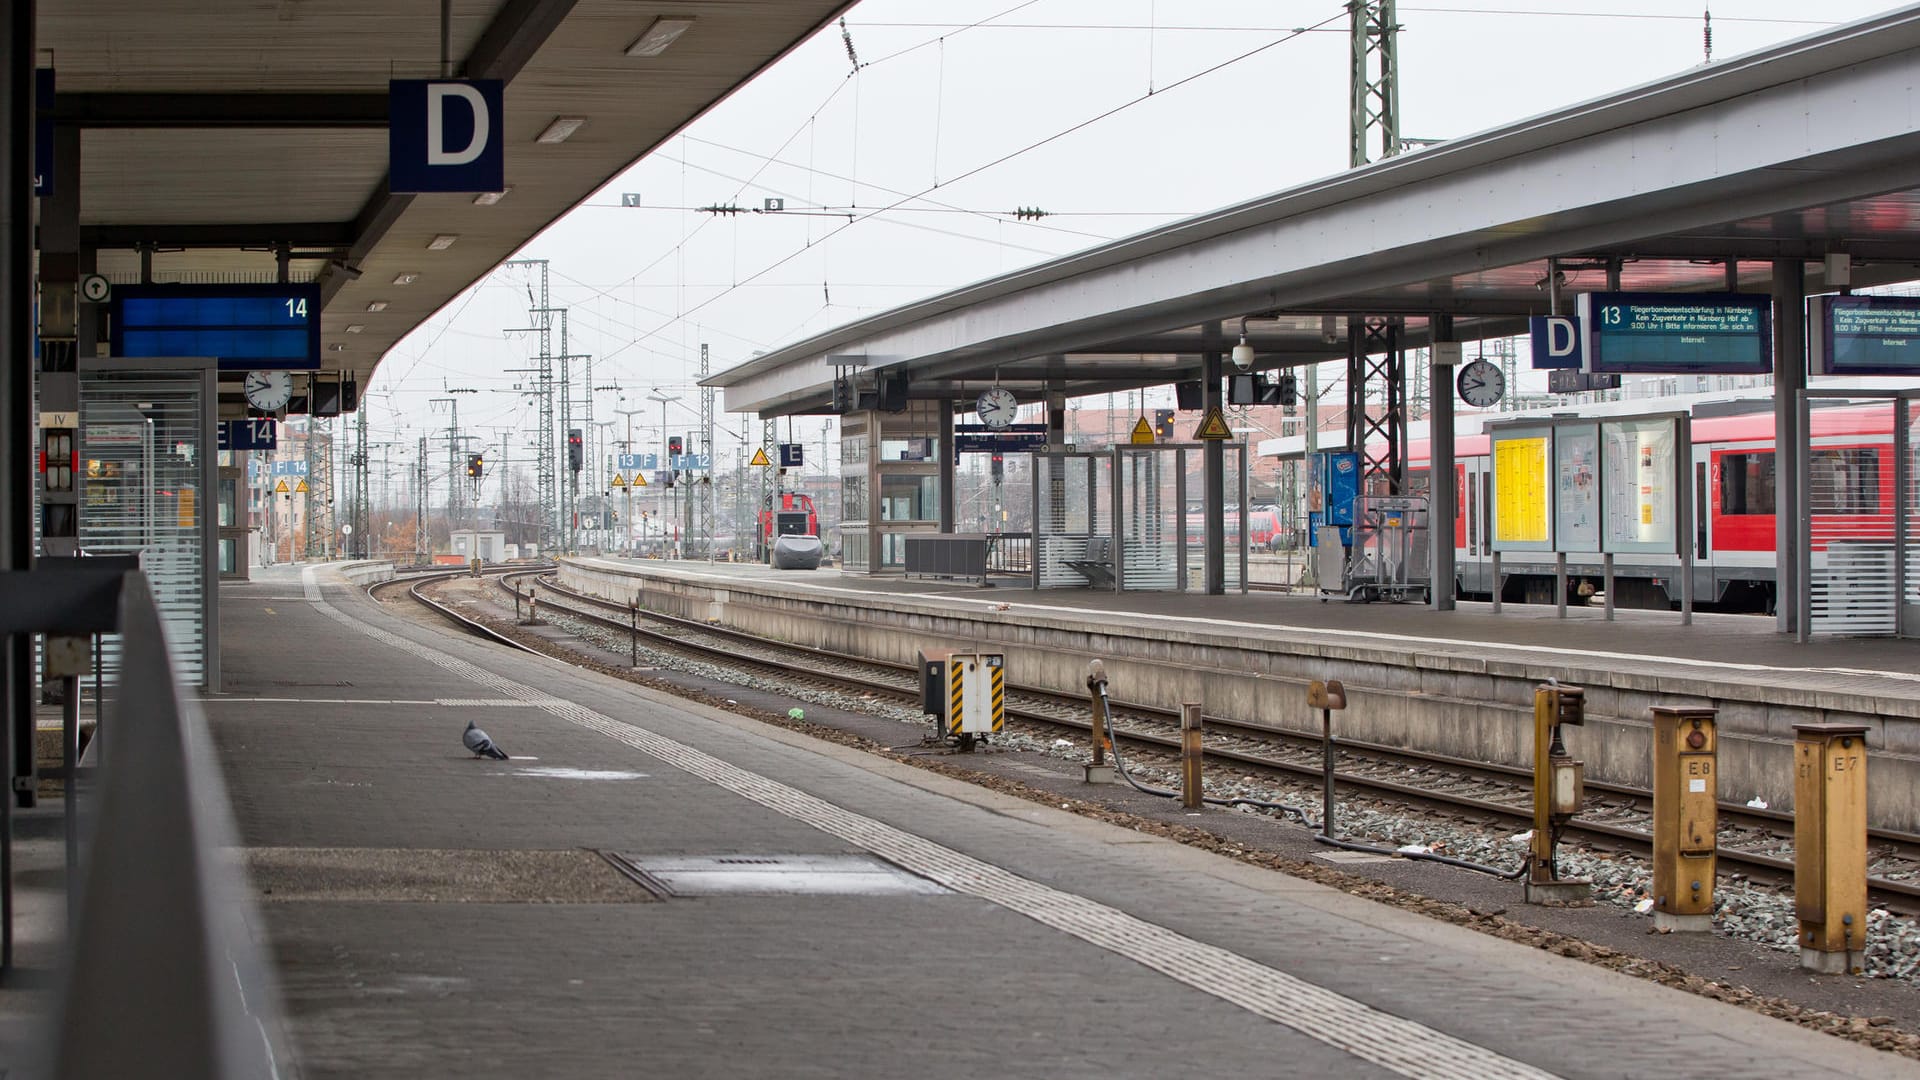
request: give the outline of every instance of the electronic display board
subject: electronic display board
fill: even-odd
[[[318,284],[286,284],[282,285],[146,285],[116,286],[111,301],[111,348],[115,357],[215,357],[221,371],[242,371],[258,369],[317,370],[320,365],[320,296]]]
[[[1920,297],[1835,295],[1814,297],[1808,300],[1809,338],[1809,373],[1817,375],[1882,375],[1905,376],[1920,374]]]
[[[1580,325],[1586,343],[1584,370],[1596,373],[1645,374],[1676,373],[1713,374],[1761,374],[1771,372],[1771,298],[1764,294],[1720,293],[1696,294],[1637,293],[1583,293],[1579,298]]]

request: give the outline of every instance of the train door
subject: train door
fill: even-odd
[[[1710,448],[1706,446],[1693,446],[1692,451],[1693,536],[1689,539],[1693,546],[1693,596],[1696,601],[1714,602],[1719,599],[1715,572],[1710,559],[1712,487],[1710,483]]]
[[[1456,552],[1457,568],[1464,592],[1478,594],[1490,592],[1489,539],[1488,528],[1490,524],[1487,507],[1488,491],[1481,458],[1469,458],[1457,466],[1462,491],[1458,496],[1463,515]]]

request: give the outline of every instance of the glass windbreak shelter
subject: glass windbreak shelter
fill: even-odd
[[[1206,591],[1208,575],[1204,497],[1204,444],[1163,444],[1151,446],[1119,446],[1101,453],[1051,452],[1035,453],[1034,513],[1035,528],[1034,583],[1035,588],[1090,587],[1132,591]],[[1248,534],[1244,495],[1247,490],[1247,461],[1243,445],[1224,445],[1224,544],[1221,573],[1224,588],[1246,591]]]
[[[178,677],[185,685],[219,686],[216,586],[217,439],[214,426],[216,387],[212,360],[142,359],[136,360],[81,360],[81,485],[79,536],[82,555],[139,555],[160,612]],[[101,648],[102,671],[109,676],[118,669],[118,639],[108,634]]]
[[[1799,390],[1800,425],[1808,440],[1797,456],[1799,504],[1797,513],[1803,621],[1800,635],[1920,637],[1920,469],[1915,436],[1920,427],[1920,391]],[[1749,508],[1773,510],[1778,465],[1755,452],[1735,462],[1716,462],[1723,500],[1738,495]],[[1725,478],[1737,472],[1741,481],[1737,488]]]

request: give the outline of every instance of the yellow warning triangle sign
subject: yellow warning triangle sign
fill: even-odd
[[[1156,441],[1154,430],[1145,416],[1141,416],[1137,420],[1132,430],[1130,440],[1133,445],[1153,445]]]
[[[282,477],[274,489],[274,493],[283,494],[289,494],[290,490],[286,480]]]
[[[628,486],[627,482],[622,474],[616,472],[610,482],[610,487],[620,487],[624,488]]]
[[[648,486],[648,482],[642,472],[636,471],[633,481],[633,486],[640,487]]]
[[[1198,440],[1231,440],[1232,434],[1219,408],[1216,406],[1209,409],[1195,433],[1194,438]]]
[[[295,493],[309,493],[309,488],[306,480],[303,478],[298,480],[294,489]]]
[[[771,463],[770,459],[763,446],[762,448],[757,448],[749,463],[751,467],[769,467]]]

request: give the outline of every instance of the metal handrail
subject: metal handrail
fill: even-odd
[[[135,1076],[274,1077],[286,1059],[277,988],[249,929],[253,906],[239,869],[224,857],[237,848],[237,835],[223,779],[213,759],[204,715],[176,680],[160,617],[143,573],[126,573],[119,598],[120,671],[99,731],[101,760],[84,864],[69,885],[82,891],[51,1041],[55,1076],[74,1079]]]

